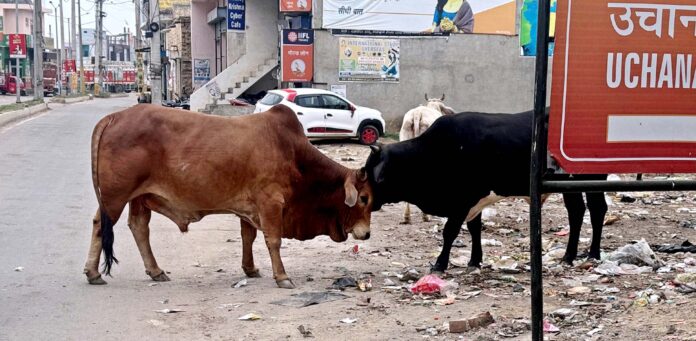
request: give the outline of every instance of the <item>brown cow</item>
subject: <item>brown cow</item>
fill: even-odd
[[[146,104],[142,104],[108,115],[98,122],[92,135],[92,165],[93,181],[100,207],[93,222],[92,240],[84,271],[90,284],[105,284],[98,270],[100,255],[104,250],[104,274],[109,275],[113,262],[118,262],[113,253],[113,227],[126,205],[130,203],[128,223],[144,262],[147,274],[155,281],[169,281],[168,277],[158,265],[151,250],[148,224],[153,210],[174,221],[182,232],[187,232],[189,224],[211,214],[231,213],[240,216],[243,246],[242,267],[248,277],[258,277],[259,273],[253,262],[252,245],[258,230],[262,231],[271,257],[274,277],[279,287],[294,288],[284,269],[280,255],[281,238],[310,239],[320,235],[327,235],[336,242],[346,241],[349,232],[357,239],[369,239],[372,193],[364,170],[352,170],[338,164],[325,156],[308,142],[300,123],[291,109],[280,104],[263,113],[240,117],[224,118]]]

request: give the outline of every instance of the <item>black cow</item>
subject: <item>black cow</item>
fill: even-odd
[[[466,222],[473,244],[469,266],[479,267],[482,260],[481,237],[481,212],[485,206],[505,197],[516,196],[529,196],[530,160],[533,111],[514,114],[490,114],[470,112],[440,117],[426,132],[417,138],[384,146],[372,146],[372,152],[365,164],[369,180],[373,186],[374,198],[373,210],[378,210],[383,204],[405,201],[418,206],[424,213],[448,218],[443,231],[444,246],[431,271],[444,271],[448,266],[451,247],[460,230],[462,223]],[[566,193],[563,198],[569,215],[570,231],[569,243],[563,260],[569,264],[577,257],[577,246],[585,209],[582,193]],[[607,210],[604,193],[586,193],[593,229],[593,236],[589,256],[598,259],[600,255],[600,241],[604,216]],[[606,179],[606,175],[585,175],[572,177],[589,180]],[[413,181],[414,177],[428,181]]]

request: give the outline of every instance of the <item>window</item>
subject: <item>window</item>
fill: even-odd
[[[350,110],[350,106],[348,103],[341,99],[337,97],[330,95],[323,95],[324,108],[329,109],[346,110]]]
[[[314,95],[316,96],[299,96],[295,99],[295,103],[300,106],[310,108],[320,108],[322,107],[321,100],[320,96]]]
[[[261,104],[268,105],[275,105],[281,102],[283,98],[283,97],[277,94],[271,93],[267,93],[260,101]]]

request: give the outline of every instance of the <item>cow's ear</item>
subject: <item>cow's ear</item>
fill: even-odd
[[[383,182],[384,181],[384,177],[383,175],[386,162],[382,159],[373,169],[373,178],[375,182],[375,183],[379,184]]]
[[[348,206],[350,207],[354,207],[356,205],[358,197],[358,192],[355,186],[351,180],[347,180],[344,186],[345,192],[345,199],[344,203]]]

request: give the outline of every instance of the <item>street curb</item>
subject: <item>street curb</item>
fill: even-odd
[[[130,93],[110,93],[109,97],[112,98],[130,97]]]
[[[0,114],[0,128],[2,128],[13,123],[23,119],[28,118],[44,111],[49,110],[48,103],[42,103],[19,110],[6,112]]]
[[[56,103],[68,104],[81,102],[89,100],[91,100],[90,96],[80,96],[78,97],[57,98],[53,98],[52,97],[51,102]]]

